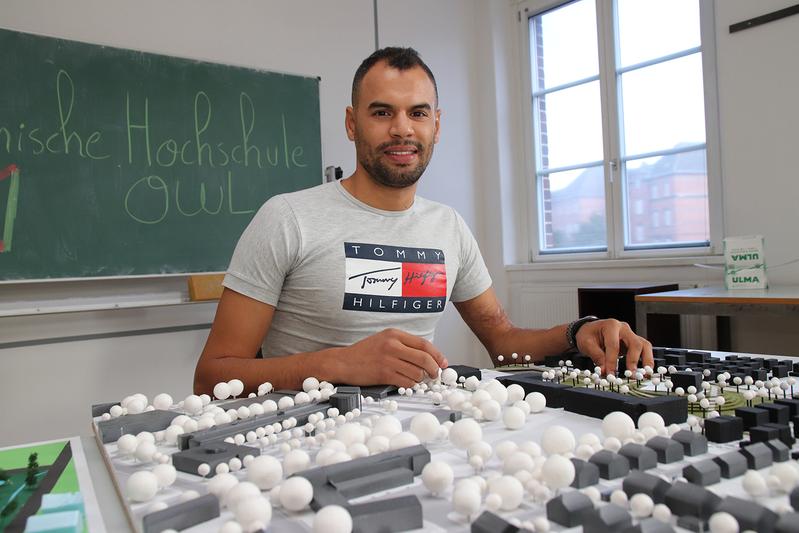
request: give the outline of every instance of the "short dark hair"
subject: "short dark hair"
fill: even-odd
[[[433,73],[421,58],[418,52],[412,48],[396,47],[385,47],[375,51],[361,63],[355,73],[352,85],[352,106],[356,104],[358,93],[362,79],[373,66],[379,62],[384,61],[392,68],[402,71],[418,67],[422,68],[428,76],[433,84],[435,92],[436,104],[438,100],[438,94],[437,85]]]

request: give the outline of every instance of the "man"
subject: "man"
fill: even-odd
[[[354,76],[351,105],[344,116],[347,135],[356,145],[357,165],[355,172],[344,180],[272,198],[265,203],[241,237],[227,273],[215,320],[195,372],[195,392],[209,392],[217,382],[240,378],[248,391],[269,380],[277,389],[299,389],[305,377],[355,385],[386,384],[408,387],[448,365],[447,359],[429,340],[449,298],[496,362],[498,354],[532,354],[535,360],[576,347],[591,357],[604,372],[615,371],[618,354],[625,348],[631,369],[640,359],[652,366],[651,344],[631,331],[627,324],[614,320],[585,319],[544,330],[520,329],[511,323],[497,299],[476,242],[461,218],[449,207],[414,196],[417,184],[439,139],[441,115],[434,75],[413,49],[385,48],[367,57]],[[263,341],[263,359],[255,358]]]

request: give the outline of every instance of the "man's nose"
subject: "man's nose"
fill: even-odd
[[[405,114],[399,113],[394,116],[391,124],[390,133],[392,137],[403,138],[412,136],[414,132],[412,122]]]

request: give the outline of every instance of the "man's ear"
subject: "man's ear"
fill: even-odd
[[[345,111],[345,127],[348,137],[350,141],[355,141],[355,114],[354,110],[352,106],[348,106]]]
[[[436,109],[435,114],[435,128],[434,143],[438,143],[439,142],[440,132],[440,125],[441,113],[442,113],[440,109]]]

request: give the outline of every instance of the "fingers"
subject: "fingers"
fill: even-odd
[[[410,388],[423,380],[425,376],[425,372],[419,367],[399,359],[396,359],[391,363],[393,372],[393,374],[390,379],[390,384],[400,387]]]
[[[627,348],[626,353],[626,368],[634,372],[638,367],[640,362],[642,366],[647,366],[654,367],[654,361],[651,343],[633,332],[627,323],[621,323],[622,325],[619,334],[621,340]]]
[[[600,333],[603,337],[604,353],[604,364],[601,365],[603,374],[616,373],[618,360],[620,352],[620,342],[619,333],[621,329],[621,323],[617,321],[609,321],[601,328]]]
[[[580,349],[582,353],[590,357],[595,364],[601,368],[605,357],[605,352],[598,342],[596,337],[590,337],[582,342]]]
[[[437,374],[437,368],[445,368],[448,366],[448,362],[443,354],[430,342],[425,339],[399,330],[395,330],[398,338],[403,344],[420,352],[424,352],[434,360],[437,367],[430,376],[434,378]]]

